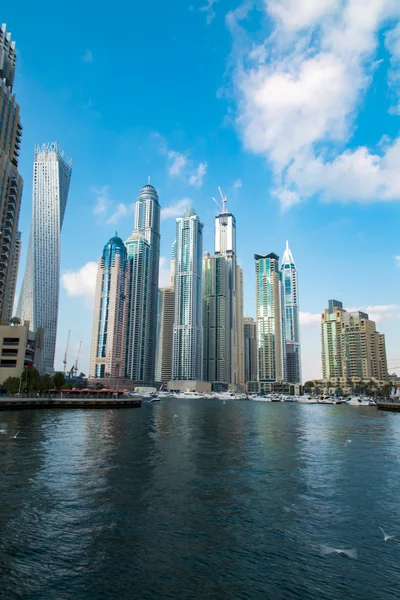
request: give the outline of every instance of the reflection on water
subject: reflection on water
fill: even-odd
[[[171,399],[134,409],[82,411],[31,411],[2,413],[1,421],[7,424],[7,434],[0,434],[0,495],[1,499],[0,580],[1,598],[53,598],[222,599],[390,599],[399,598],[400,570],[400,543],[383,541],[380,525],[390,534],[400,533],[400,415],[359,407],[206,401],[183,401]],[[339,556],[321,556],[320,545],[358,549],[358,561]],[[20,429],[20,439],[8,439]]]

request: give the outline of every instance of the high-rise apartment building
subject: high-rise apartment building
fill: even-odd
[[[20,122],[19,107],[13,94],[13,85],[16,61],[15,44],[11,39],[11,35],[3,24],[0,29],[0,323],[7,325],[12,315],[19,259],[20,235],[17,231],[23,182],[18,170],[18,164],[22,133],[22,126]]]
[[[360,311],[347,312],[340,301],[330,300],[329,307],[321,316],[322,355],[323,375],[324,379],[339,377],[369,379],[373,378],[380,380],[388,379],[387,361],[384,335],[376,331],[375,321],[370,320],[368,314]]]
[[[342,368],[342,357],[341,338],[342,322],[345,311],[342,303],[336,300],[329,300],[329,308],[325,310],[321,317],[321,327],[322,357],[323,377],[327,379],[335,377],[342,377],[343,373]]]
[[[257,380],[257,337],[256,324],[253,318],[249,317],[244,317],[244,357],[245,383]]]
[[[53,372],[57,330],[58,314],[60,269],[60,237],[67,201],[72,169],[72,163],[60,149],[57,143],[36,146],[34,157],[33,188],[32,218],[26,267],[18,307],[18,315],[23,321],[28,320],[33,331],[40,327],[44,329],[44,346],[42,354],[42,371],[49,373]]]
[[[184,216],[177,219],[175,289],[175,310],[173,340],[173,355],[172,378],[176,380],[186,380],[201,381],[203,377],[203,338],[202,315],[202,249],[203,225],[193,208],[188,208]]]
[[[279,268],[279,257],[273,253],[265,255],[255,255],[256,269],[256,310],[257,316],[256,320],[257,332],[258,362],[258,379],[261,392],[268,391],[271,383],[286,380],[286,359],[284,329],[284,315],[282,297],[282,275]]]
[[[224,255],[211,255],[206,253],[203,259],[203,376],[205,381],[214,382],[231,383],[232,375],[231,362],[232,358],[231,353],[232,342],[231,337],[232,333],[231,326],[231,312],[232,306],[230,301],[231,285],[231,271],[230,266]]]
[[[103,378],[107,376],[118,378],[124,376],[125,370],[127,315],[128,302],[126,297],[128,289],[128,264],[127,251],[123,241],[116,235],[108,241],[98,262],[94,310],[92,340],[90,360],[90,377],[97,378]]]
[[[244,368],[244,333],[243,300],[243,269],[238,265],[236,265],[236,322],[237,342],[236,346],[237,356],[237,383],[242,385],[245,383]]]
[[[134,227],[132,235],[126,242],[128,257],[129,284],[126,365],[126,376],[137,382],[152,384],[155,378],[155,369],[157,326],[158,283],[160,243],[160,208],[157,190],[149,184],[142,187],[136,202]]]
[[[159,291],[158,312],[157,346],[156,361],[156,381],[167,382],[172,379],[172,363],[173,341],[174,314],[175,308],[175,273],[176,251],[176,242],[174,241],[171,252],[170,275],[170,287],[161,288]]]
[[[297,271],[293,257],[289,247],[288,242],[286,242],[286,248],[283,256],[281,268],[283,287],[283,302],[285,317],[285,333],[286,355],[286,377],[288,382],[293,383],[301,383],[301,356],[300,345],[299,322],[299,310],[297,280]]]

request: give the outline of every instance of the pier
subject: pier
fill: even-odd
[[[118,390],[110,390],[65,390],[58,392],[55,390],[51,390],[46,394],[37,395],[29,394],[22,394],[18,396],[6,397],[0,397],[0,410],[13,410],[43,408],[59,408],[63,409],[74,408],[96,409],[100,408],[110,408],[114,409],[123,408],[140,408],[143,401],[139,398],[133,398],[125,395],[124,391]]]

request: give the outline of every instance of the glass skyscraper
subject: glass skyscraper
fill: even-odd
[[[58,316],[60,270],[60,237],[67,201],[72,169],[72,163],[60,149],[57,143],[36,146],[34,158],[32,218],[26,267],[17,312],[22,321],[28,320],[32,329],[44,328],[44,345],[42,356],[41,371],[49,373],[53,372]]]
[[[258,378],[261,392],[269,391],[273,382],[286,380],[286,359],[284,329],[284,321],[282,279],[282,275],[279,268],[279,257],[273,253],[265,255],[255,255],[256,267],[256,307],[257,315],[256,322],[257,332]]]
[[[13,85],[16,61],[15,44],[11,39],[11,34],[7,32],[5,23],[0,28],[0,320],[2,324],[9,324],[13,309],[20,250],[20,235],[18,231],[18,224],[23,181],[18,171],[18,166],[22,132],[22,126],[20,122],[19,107],[13,94]]]
[[[202,369],[203,355],[202,299],[202,248],[203,226],[193,208],[188,208],[184,216],[177,219],[175,279],[175,310],[173,340],[173,355],[172,376],[173,380],[186,380],[201,381],[203,377]]]
[[[286,242],[286,248],[283,256],[281,268],[283,287],[283,298],[285,317],[286,366],[287,372],[287,381],[291,383],[301,383],[302,379],[301,372],[301,356],[299,326],[299,310],[297,280],[297,271],[292,254],[289,248],[288,242]]]
[[[126,333],[127,327],[127,280],[128,264],[127,251],[123,241],[115,234],[104,247],[102,255],[98,263],[93,324],[93,329],[90,362],[90,377],[96,378],[113,377],[123,377],[125,372]]]
[[[126,365],[125,370],[126,376],[135,381],[152,384],[155,378],[155,370],[157,326],[158,286],[160,243],[160,208],[157,190],[149,184],[142,187],[136,202],[134,227],[132,235],[125,243],[128,255],[128,276],[129,280],[127,336]]]

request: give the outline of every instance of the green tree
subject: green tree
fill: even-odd
[[[307,392],[305,393],[310,393],[314,385],[313,381],[306,381],[304,385],[304,390]]]
[[[39,373],[37,369],[31,366],[26,366],[22,375],[22,383],[21,390],[31,392],[36,392],[40,391],[41,387],[41,378]]]
[[[8,394],[14,394],[18,393],[19,389],[19,385],[20,379],[17,377],[8,377],[4,382],[1,387],[6,390]]]
[[[14,326],[19,325],[21,325],[21,319],[18,317],[15,316],[10,319],[10,324]]]
[[[343,396],[344,395],[343,391],[344,390],[340,387],[337,388],[337,393],[339,397]]]
[[[53,377],[49,374],[45,374],[44,376],[43,374],[40,380],[40,391],[45,392],[46,392],[54,387]]]
[[[57,390],[58,390],[62,389],[66,382],[65,383],[65,378],[64,373],[60,372],[56,372],[53,378],[54,386]]]

